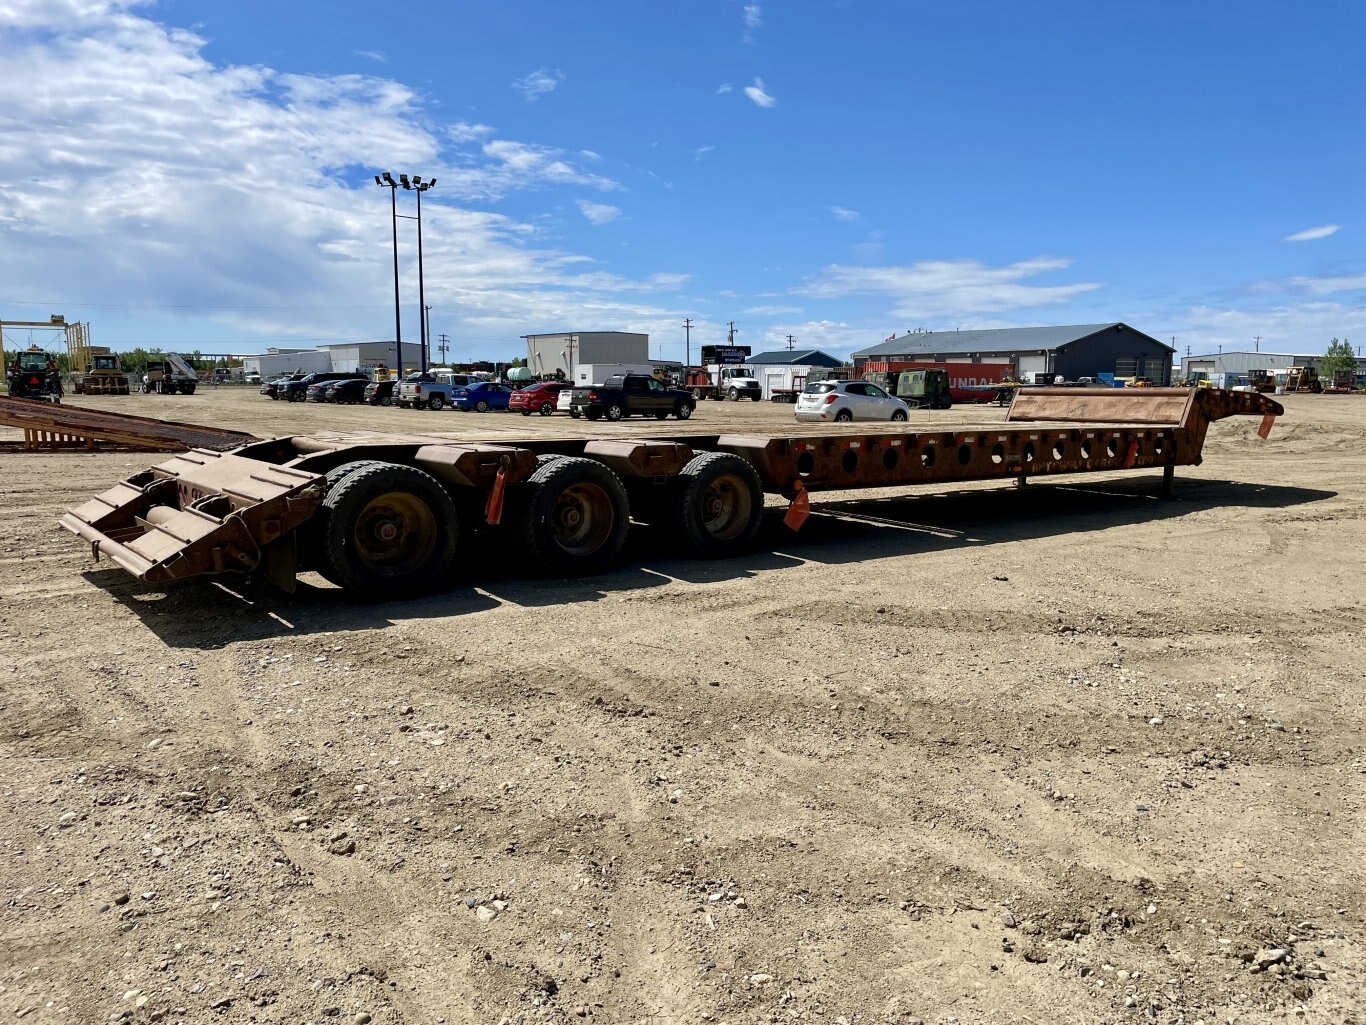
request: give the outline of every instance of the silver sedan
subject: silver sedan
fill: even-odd
[[[874,384],[864,381],[822,381],[807,386],[797,400],[794,417],[800,422],[907,421],[909,405]]]

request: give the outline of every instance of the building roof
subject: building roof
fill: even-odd
[[[843,361],[819,349],[808,350],[782,350],[765,352],[750,356],[745,360],[746,364],[812,366],[827,368],[837,368],[843,366]]]
[[[1121,322],[1095,324],[950,331],[923,332],[906,334],[856,352],[853,356],[863,358],[918,354],[959,354],[1038,350],[1057,350],[1067,345],[1115,327],[1134,330]],[[1170,346],[1146,335],[1142,336],[1174,352]]]
[[[1235,350],[1227,350],[1214,353],[1199,354],[1182,357],[1182,359],[1192,359],[1196,360],[1215,359],[1224,356],[1249,356],[1283,358],[1295,359],[1300,358],[1322,358],[1324,353],[1294,353]]]

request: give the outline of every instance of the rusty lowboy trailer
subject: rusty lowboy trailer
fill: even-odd
[[[501,529],[545,572],[563,575],[597,573],[611,564],[623,546],[630,519],[667,524],[698,556],[717,557],[740,551],[754,541],[767,492],[791,499],[787,523],[800,527],[808,492],[957,482],[1134,469],[1162,469],[1164,493],[1178,465],[1198,465],[1209,423],[1233,415],[1260,416],[1262,438],[1283,408],[1264,394],[1203,389],[1026,389],[1018,391],[1004,424],[943,431],[895,429],[766,435],[689,434],[635,439],[529,438],[494,443],[380,434],[356,437],[289,437],[247,444],[228,453],[194,449],[129,478],[62,517],[61,523],[133,575],[154,584],[216,574],[257,574],[290,591],[297,571],[310,568],[361,598],[395,597],[443,585],[474,530]]]

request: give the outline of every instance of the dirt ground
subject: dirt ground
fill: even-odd
[[[1365,731],[1366,398],[1294,395],[1267,443],[1246,417],[1213,426],[1203,466],[1180,471],[1175,501],[1157,501],[1155,475],[1134,473],[911,495],[824,495],[798,535],[771,516],[755,554],[725,562],[691,562],[642,527],[617,572],[583,581],[540,581],[511,572],[496,542],[469,556],[475,585],[410,602],[356,606],[320,584],[294,595],[200,582],[158,592],[91,558],[57,516],[158,457],[126,454],[3,454],[6,537],[0,550],[0,894],[0,1019],[26,1022],[597,1023],[1303,1022],[1366,1022]],[[227,389],[185,397],[91,398],[86,404],[276,435],[338,429],[585,431],[569,419],[290,405]],[[690,427],[790,426],[791,407],[704,403]],[[912,424],[999,421],[996,408],[916,414]],[[638,423],[592,425],[595,433],[642,434]]]

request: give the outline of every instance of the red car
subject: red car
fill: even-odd
[[[537,383],[514,392],[510,397],[508,410],[521,412],[525,416],[529,416],[536,412],[548,417],[554,413],[559,393],[573,387],[570,382],[549,381]]]

